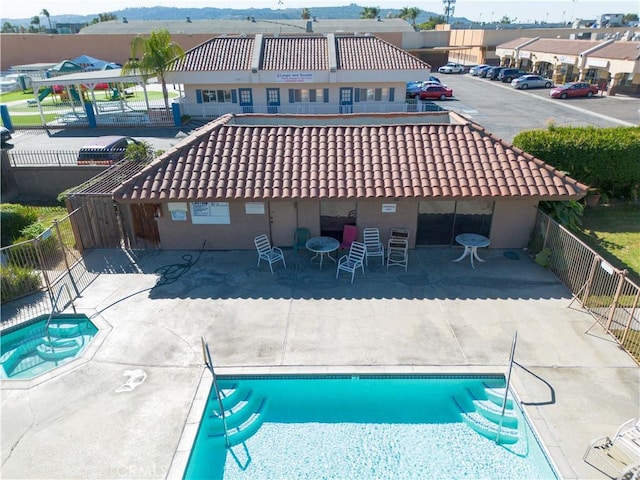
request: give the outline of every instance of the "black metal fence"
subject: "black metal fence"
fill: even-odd
[[[78,151],[31,151],[9,150],[8,155],[11,167],[34,166],[77,166]]]

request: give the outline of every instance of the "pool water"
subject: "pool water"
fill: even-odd
[[[557,475],[517,403],[510,397],[501,428],[491,417],[501,413],[501,399],[496,394],[504,391],[504,376],[326,376],[218,377],[218,385],[222,392],[230,448],[226,448],[226,440],[218,400],[212,389],[184,477],[188,479],[341,479],[448,479],[457,478],[480,479],[558,479]],[[496,429],[500,430],[500,442],[495,441]]]
[[[3,331],[0,337],[0,379],[31,379],[69,362],[81,355],[98,331],[97,327],[84,315],[69,314],[53,317],[47,328],[48,316],[39,317],[28,323]]]

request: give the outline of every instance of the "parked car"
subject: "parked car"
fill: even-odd
[[[5,127],[4,126],[0,126],[1,143],[3,145],[9,140],[12,138],[11,132]]]
[[[419,94],[419,100],[435,99],[444,100],[449,97],[452,97],[453,93],[452,89],[444,85],[428,85],[421,90]]]
[[[491,69],[495,67],[488,65],[478,69],[478,76],[482,78],[485,78]]]
[[[123,159],[125,155],[127,147],[132,144],[139,144],[140,142],[130,137],[122,136],[102,136],[96,138],[93,142],[80,148],[77,159],[78,165],[111,165]]]
[[[486,64],[482,64],[480,65],[476,65],[472,67],[469,69],[469,73],[473,76],[478,76],[480,72],[480,70],[484,68],[485,67],[490,67],[490,66]]]
[[[499,72],[497,79],[500,80],[504,83],[510,83],[512,80],[528,73],[526,71],[514,68],[505,68]]]
[[[527,74],[515,79],[511,80],[511,85],[517,89],[540,88],[550,88],[553,86],[553,82],[549,79],[539,76],[540,75]]]
[[[464,73],[465,69],[463,65],[456,63],[450,62],[445,65],[440,67],[438,70],[439,73],[449,74],[454,73]]]
[[[591,97],[599,92],[597,86],[584,82],[570,82],[550,89],[549,95],[553,98],[559,98],[564,99],[568,97]]]
[[[500,72],[506,68],[504,67],[492,67],[489,71],[486,77],[490,79],[491,80],[497,80]]]
[[[406,98],[410,98],[409,99],[417,97],[420,91],[425,87],[429,85],[441,85],[440,81],[429,80],[425,81],[409,82],[407,83],[406,92]],[[432,78],[437,78],[435,77],[429,77]]]

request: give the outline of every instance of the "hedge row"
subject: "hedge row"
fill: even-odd
[[[536,130],[520,132],[513,140],[513,145],[527,152],[584,184],[597,188],[609,195],[631,198],[637,201],[640,188],[640,127],[622,127],[606,128],[584,127],[560,127],[551,125],[548,130]]]
[[[22,230],[34,223],[38,221],[38,215],[36,210],[32,207],[16,204],[9,204],[5,203],[0,205],[0,219],[1,241],[1,246],[4,247],[11,244],[22,235]]]

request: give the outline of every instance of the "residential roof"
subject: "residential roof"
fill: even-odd
[[[226,115],[198,130],[155,160],[146,168],[115,190],[114,199],[135,202],[294,199],[400,198],[415,197],[435,199],[515,197],[564,200],[581,198],[586,192],[586,187],[528,154],[489,134],[481,127],[451,113],[460,124],[442,123],[442,114],[403,114],[314,115]]]
[[[331,52],[335,52],[337,70],[431,70],[429,65],[403,50],[385,41],[370,35],[355,36],[351,35],[303,35],[282,36],[216,37],[193,48],[185,53],[169,70],[177,72],[194,71],[219,71],[250,70],[255,52],[259,55],[259,69],[275,71],[290,70],[328,70],[331,65]]]
[[[242,19],[230,20],[198,20],[194,19],[190,22],[183,20],[159,20],[129,21],[125,23],[119,20],[101,22],[87,26],[81,30],[79,34],[150,34],[152,30],[166,29],[172,34],[182,33],[189,34],[243,34],[274,33],[285,34],[306,32],[325,33],[346,33],[411,32],[415,31],[411,24],[401,18],[362,19],[328,19],[318,18],[314,21],[310,20],[282,19],[265,20],[257,18],[247,17]]]

